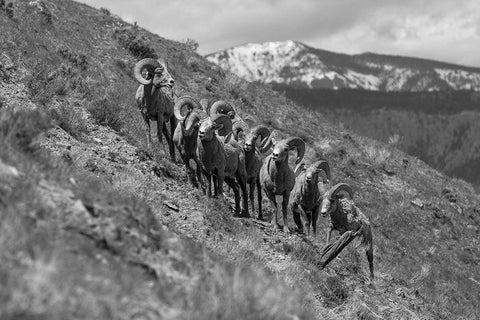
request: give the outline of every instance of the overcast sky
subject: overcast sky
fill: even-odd
[[[480,67],[480,0],[172,0],[168,1],[162,0],[79,0],[97,8],[103,7],[120,16],[124,20],[132,23],[136,21],[138,25],[165,38],[180,41],[190,38],[199,42],[199,54],[206,54],[249,42],[297,40],[313,47],[341,53],[355,54],[368,51],[378,53],[412,56],[438,60],[471,66]]]

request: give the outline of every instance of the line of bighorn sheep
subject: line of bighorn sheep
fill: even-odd
[[[327,245],[323,252],[323,268],[353,239],[358,238],[365,249],[372,279],[374,275],[372,233],[369,220],[353,202],[353,190],[348,184],[342,183],[330,185],[331,171],[327,160],[320,159],[308,166],[303,161],[305,150],[305,143],[300,137],[290,137],[276,142],[274,131],[263,125],[258,125],[250,129],[227,101],[217,101],[212,104],[205,99],[198,101],[190,96],[174,97],[174,80],[170,74],[164,61],[146,57],[135,64],[134,75],[140,85],[136,93],[136,101],[144,120],[148,147],[151,147],[150,120],[157,121],[158,142],[162,143],[162,132],[167,141],[171,159],[175,162],[175,146],[186,167],[190,182],[196,187],[201,188],[208,197],[223,197],[223,186],[224,182],[233,190],[235,201],[235,216],[249,218],[249,199],[252,211],[254,211],[254,193],[257,188],[258,210],[258,219],[262,220],[262,189],[269,200],[274,211],[272,222],[274,230],[282,229],[278,221],[280,208],[276,199],[278,195],[282,197],[281,211],[283,222],[283,231],[290,231],[287,218],[288,208],[292,212],[294,221],[299,231],[310,237],[310,228],[315,238],[317,233],[316,226],[319,213],[324,217],[330,216],[330,222],[327,238]],[[296,149],[295,171],[289,165],[289,152]],[[342,237],[335,242],[329,242],[333,230],[338,230]],[[191,166],[191,160],[195,161],[195,170]],[[250,188],[247,196],[247,184]]]

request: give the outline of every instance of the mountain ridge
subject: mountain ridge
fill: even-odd
[[[318,88],[337,89],[346,88],[385,91],[427,91],[452,90],[471,90],[480,91],[480,68],[465,66],[428,59],[394,55],[378,54],[368,52],[351,55],[315,48],[293,40],[258,43],[249,43],[205,55],[207,59],[249,81],[274,84],[284,84],[299,88]]]

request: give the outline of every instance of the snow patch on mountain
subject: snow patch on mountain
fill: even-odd
[[[442,67],[446,65],[451,66],[444,63],[418,59],[370,54],[352,56],[319,50],[307,46],[299,42],[290,40],[280,42],[250,43],[207,55],[207,59],[217,64],[222,68],[235,74],[249,81],[256,81],[264,83],[275,83],[307,88],[325,88],[338,89],[345,88],[390,91],[434,91],[443,89],[466,90],[473,90],[480,91],[480,69],[461,67],[457,69]]]

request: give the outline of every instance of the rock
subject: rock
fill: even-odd
[[[406,298],[406,294],[404,290],[402,288],[398,288],[395,290],[395,294],[400,297],[402,298]]]
[[[458,200],[458,195],[453,193],[453,191],[447,188],[444,188],[442,191],[442,196],[447,199],[450,203],[456,203]]]
[[[177,212],[179,211],[179,207],[175,204],[171,202],[166,200],[166,201],[163,202],[164,205],[168,207],[168,208],[173,210]]]
[[[412,202],[411,200],[411,204],[418,207],[423,210],[425,205],[423,201],[422,202],[419,198],[415,198]]]
[[[0,179],[5,179],[18,178],[20,175],[20,173],[15,167],[5,164],[1,161],[0,162]]]

